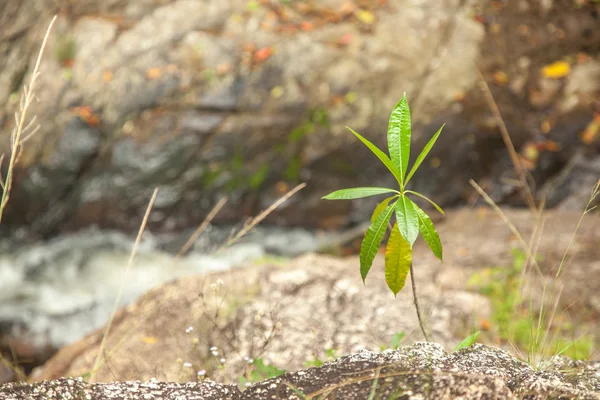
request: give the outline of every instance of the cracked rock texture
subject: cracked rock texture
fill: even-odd
[[[232,385],[222,385],[205,380],[198,383],[130,382],[100,383],[89,385],[80,380],[62,379],[31,384],[13,383],[0,387],[0,400],[15,400],[23,398],[52,400],[68,398],[173,399],[181,398],[204,400],[304,399],[309,398],[358,400],[367,398],[416,400],[421,399],[489,399],[526,399],[533,400],[564,399],[600,399],[600,363],[577,362],[556,356],[543,370],[537,370],[501,350],[477,344],[469,348],[450,354],[446,353],[439,344],[421,342],[408,347],[376,353],[365,350],[345,356],[316,368],[287,373],[278,377],[254,384],[242,392]]]

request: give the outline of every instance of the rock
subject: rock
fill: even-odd
[[[119,382],[87,384],[81,380],[61,379],[30,384],[16,383],[0,386],[0,399],[33,398],[55,399],[76,396],[96,398],[118,397],[125,399],[153,396],[169,399],[184,397],[188,399],[249,399],[280,399],[325,398],[358,399],[373,398],[434,399],[510,399],[525,398],[534,400],[555,398],[566,399],[600,399],[599,363],[575,362],[565,358],[556,357],[545,370],[537,370],[501,350],[478,344],[451,354],[446,353],[438,343],[417,343],[411,346],[377,353],[365,350],[339,358],[320,367],[300,370],[254,384],[241,393],[234,385],[224,385],[205,380],[197,383],[133,382]]]
[[[240,400],[240,391],[233,385],[224,385],[209,381],[182,384],[171,382],[160,382],[156,381],[142,382],[124,382],[102,383],[90,385],[80,379],[63,378],[53,381],[42,382],[34,385],[19,383],[8,384],[0,387],[0,400],[33,399],[56,400],[68,398],[87,398],[98,399],[117,398],[125,400],[130,400],[148,397],[173,400],[183,398],[193,400]]]
[[[164,380],[195,379],[197,371],[205,370],[209,378],[218,378],[224,375],[233,382],[247,370],[246,358],[262,358],[265,363],[290,370],[301,369],[306,361],[325,358],[326,349],[336,349],[340,355],[363,349],[376,350],[389,344],[396,333],[404,332],[406,344],[421,339],[409,285],[394,299],[383,280],[383,259],[379,255],[364,286],[359,276],[357,256],[343,259],[308,254],[284,265],[270,264],[203,276],[187,277],[154,289],[117,314],[104,351],[111,355],[95,376],[100,381],[158,378]],[[444,245],[444,264],[440,264],[421,241],[415,243],[414,256],[418,292],[431,336],[448,350],[452,350],[479,319],[489,319],[491,312],[490,300],[467,289],[467,276],[483,268],[513,265],[512,248],[519,248],[519,243],[502,220],[489,210],[449,212],[436,224]],[[557,307],[569,309],[576,321],[594,318],[591,300],[600,288],[600,283],[589,270],[596,267],[598,257],[596,244],[600,234],[592,218],[585,217],[572,244],[578,253],[564,270],[558,284],[565,284]],[[34,374],[37,379],[53,379],[65,375],[79,376],[92,369],[105,332],[99,329],[79,342],[64,348]],[[580,217],[580,212],[548,211],[537,254],[544,257],[539,266],[548,272],[560,263]],[[504,212],[526,239],[534,229],[537,217],[528,211],[508,210]],[[540,279],[532,289],[532,297],[540,302],[544,280]],[[177,360],[190,363],[190,367],[183,369]],[[225,359],[226,369],[220,365],[220,357]],[[211,355],[213,345],[218,353]]]
[[[576,132],[582,112],[591,121],[599,88],[597,47],[600,42],[597,26],[598,5],[588,2],[578,7],[556,3],[540,16],[535,7],[511,7],[496,3],[480,6],[471,0],[397,0],[381,2],[328,1],[308,4],[290,2],[248,7],[246,0],[196,2],[182,0],[167,2],[114,1],[107,7],[89,1],[63,6],[42,65],[37,101],[29,112],[40,122],[40,132],[29,140],[21,158],[2,228],[6,235],[23,228],[35,236],[48,237],[94,224],[136,232],[154,187],[161,187],[150,228],[171,231],[199,224],[222,195],[231,199],[215,222],[237,222],[264,209],[296,183],[307,182],[308,186],[268,217],[275,224],[344,228],[368,219],[369,200],[343,205],[320,201],[324,194],[339,187],[393,184],[384,167],[345,130],[346,124],[382,146],[390,110],[406,91],[412,107],[415,148],[421,148],[442,123],[448,123],[438,147],[419,177],[427,193],[444,206],[463,205],[473,194],[468,178],[485,179],[495,200],[507,204],[523,204],[516,192],[511,164],[490,109],[478,85],[477,65],[488,82],[517,150],[525,153],[530,142],[544,142],[546,129],[562,118]],[[7,132],[11,130],[20,87],[29,77],[43,24],[56,9],[55,1],[29,2],[11,0],[0,20],[7,33],[0,36],[0,103],[0,121]],[[562,151],[544,153],[550,161],[531,165],[536,187],[541,187],[564,168]],[[540,77],[541,67],[561,59],[574,60],[571,75],[555,80]],[[577,131],[569,140],[578,148],[588,146],[577,141]],[[7,153],[8,141],[0,142],[0,153]]]
[[[91,2],[60,15],[43,61],[38,90],[39,101],[30,110],[39,120],[42,129],[30,140],[20,166],[3,228],[26,226],[30,232],[47,238],[57,232],[96,224],[133,231],[137,228],[154,187],[162,187],[150,225],[169,230],[188,228],[201,222],[217,199],[228,194],[231,200],[216,221],[238,221],[272,203],[272,198],[280,196],[276,184],[283,181],[289,185],[309,179],[311,188],[270,217],[273,222],[317,227],[330,208],[319,201],[326,184],[340,174],[319,161],[342,146],[351,169],[360,169],[368,159],[344,128],[346,124],[367,134],[384,131],[390,111],[405,91],[415,94],[414,122],[425,122],[454,102],[455,93],[470,90],[476,79],[475,68],[484,29],[467,16],[468,4],[454,0],[435,2],[435,7],[416,0],[390,2],[365,11],[375,16],[373,29],[362,24],[343,4],[306,10],[294,4],[275,4],[275,14],[265,5],[249,12],[246,0],[228,2],[179,0],[167,4],[148,2],[138,6],[129,1],[112,3],[109,13],[119,18],[101,18],[105,10]],[[26,40],[39,44],[39,30],[26,29],[8,50],[11,59],[27,59],[32,46],[17,51]],[[11,93],[0,92],[1,104],[12,104],[0,111],[0,120],[6,120],[10,132],[14,105],[7,100]],[[0,81],[18,89],[22,81],[11,82],[16,71],[0,63]],[[36,13],[39,8],[26,9],[15,3],[14,8],[26,13],[30,25],[47,20]],[[294,34],[285,30],[303,21],[315,27]],[[328,116],[316,122],[310,115],[319,108]],[[68,148],[61,144],[73,137],[78,139]],[[406,38],[401,49],[395,47],[399,36]],[[350,93],[356,101],[337,101]],[[337,43],[345,37],[351,40],[346,44]],[[19,63],[25,71],[30,62]],[[433,68],[441,62],[446,68]]]
[[[530,366],[500,350],[477,344],[469,348],[448,355],[438,343],[417,343],[412,346],[402,348],[396,351],[390,350],[380,353],[365,351],[345,356],[322,367],[290,373],[253,385],[243,393],[243,398],[282,399],[301,399],[300,393],[306,396],[324,395],[347,399],[365,399],[375,393],[375,398],[395,398],[418,399],[424,398],[447,399],[515,399],[519,398],[538,399],[560,398],[599,399],[600,383],[595,375],[600,367],[598,363],[580,363],[577,370],[582,372],[575,380],[561,372],[558,366],[542,371],[536,371]]]

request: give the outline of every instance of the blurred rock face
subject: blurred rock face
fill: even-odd
[[[230,1],[144,1],[76,2],[57,10],[54,1],[9,1],[0,18],[6,33],[0,37],[0,118],[5,132],[10,132],[20,89],[27,80],[49,15],[61,11],[43,62],[37,93],[39,101],[31,108],[42,128],[29,142],[21,159],[5,221],[7,229],[27,226],[28,231],[44,236],[92,224],[129,230],[137,228],[154,187],[161,187],[150,225],[170,230],[191,226],[201,221],[218,199],[226,194],[231,200],[217,218],[222,221],[237,221],[265,207],[301,180],[309,185],[270,217],[273,223],[337,228],[366,218],[369,202],[337,203],[319,201],[323,194],[339,187],[392,184],[382,166],[343,127],[349,126],[384,146],[388,115],[405,91],[413,110],[416,144],[420,148],[442,122],[449,122],[423,186],[428,195],[440,195],[442,205],[460,204],[469,198],[468,178],[488,179],[496,200],[504,201],[514,193],[502,180],[511,168],[496,126],[476,84],[478,64],[487,79],[496,83],[493,89],[518,148],[537,136],[542,116],[567,117],[568,127],[584,91],[590,97],[599,90],[576,82],[594,82],[596,33],[586,31],[598,6],[549,10],[542,16],[527,8],[478,10],[470,1],[399,0],[375,2],[345,1],[297,3]],[[582,72],[543,85],[531,71],[557,57],[581,52],[583,45],[590,53],[590,66]],[[541,28],[551,23],[564,34],[562,39],[530,27],[527,41],[501,29],[529,19],[534,13]],[[542,182],[562,168],[573,152],[564,153],[565,160],[553,159],[540,178]],[[535,46],[536,36],[547,49],[560,40],[572,40],[558,55]],[[583,128],[593,117],[588,107],[576,120]],[[553,115],[551,106],[568,94],[570,102]],[[9,151],[6,138],[0,145],[3,152]],[[508,81],[496,73],[508,70]],[[510,41],[501,45],[503,35]]]

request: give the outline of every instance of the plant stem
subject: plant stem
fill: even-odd
[[[416,289],[415,276],[413,267],[413,263],[411,262],[410,266],[411,282],[413,294],[414,302],[420,327],[426,341],[428,342],[430,341],[426,332],[423,320],[421,314]]]

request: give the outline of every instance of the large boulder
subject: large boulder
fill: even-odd
[[[148,397],[166,399],[182,398],[204,400],[305,399],[309,398],[332,399],[364,399],[369,398],[414,400],[428,398],[444,400],[457,399],[473,400],[484,399],[529,399],[533,400],[560,399],[600,399],[599,363],[576,362],[569,359],[557,357],[542,370],[537,370],[501,350],[478,345],[450,354],[446,353],[440,345],[435,343],[418,343],[411,346],[379,353],[364,351],[348,355],[320,367],[292,372],[254,384],[241,393],[234,385],[224,385],[205,380],[185,384],[160,382],[154,380],[147,382],[119,382],[88,384],[79,379],[61,379],[30,384],[19,383],[0,386],[0,399],[4,400],[25,398],[50,400],[75,397],[136,399]]]
[[[36,93],[39,101],[31,106],[30,115],[36,115],[41,130],[25,144],[2,228],[20,227],[43,236],[92,224],[132,230],[137,228],[154,187],[161,188],[149,226],[170,230],[199,223],[220,196],[229,195],[230,201],[217,220],[237,221],[269,204],[299,180],[309,186],[269,217],[271,222],[336,228],[364,220],[371,202],[335,204],[319,200],[328,191],[349,185],[392,184],[383,167],[343,128],[346,124],[383,146],[389,111],[406,91],[413,108],[416,149],[444,122],[448,123],[441,141],[416,183],[428,194],[438,194],[441,205],[462,204],[472,194],[467,178],[485,178],[496,201],[515,201],[509,159],[483,94],[477,86],[479,64],[487,80],[498,83],[492,88],[518,149],[534,148],[545,157],[533,171],[539,186],[562,169],[581,145],[576,137],[593,119],[593,98],[598,92],[598,60],[595,53],[600,37],[595,26],[599,6],[590,3],[578,8],[558,2],[541,14],[528,7],[477,7],[477,2],[453,0],[393,0],[381,2],[335,1],[322,2],[172,1],[128,1],[57,3],[51,0],[10,0],[0,16],[5,33],[0,38],[0,120],[5,131],[11,131],[21,86],[28,80],[45,25],[51,14],[60,11],[43,63]],[[548,62],[583,52],[591,53],[567,76],[556,80],[540,76],[539,69]],[[0,152],[8,152],[8,135],[3,135]],[[559,144],[548,146],[546,138]],[[594,148],[586,157],[596,157]]]

